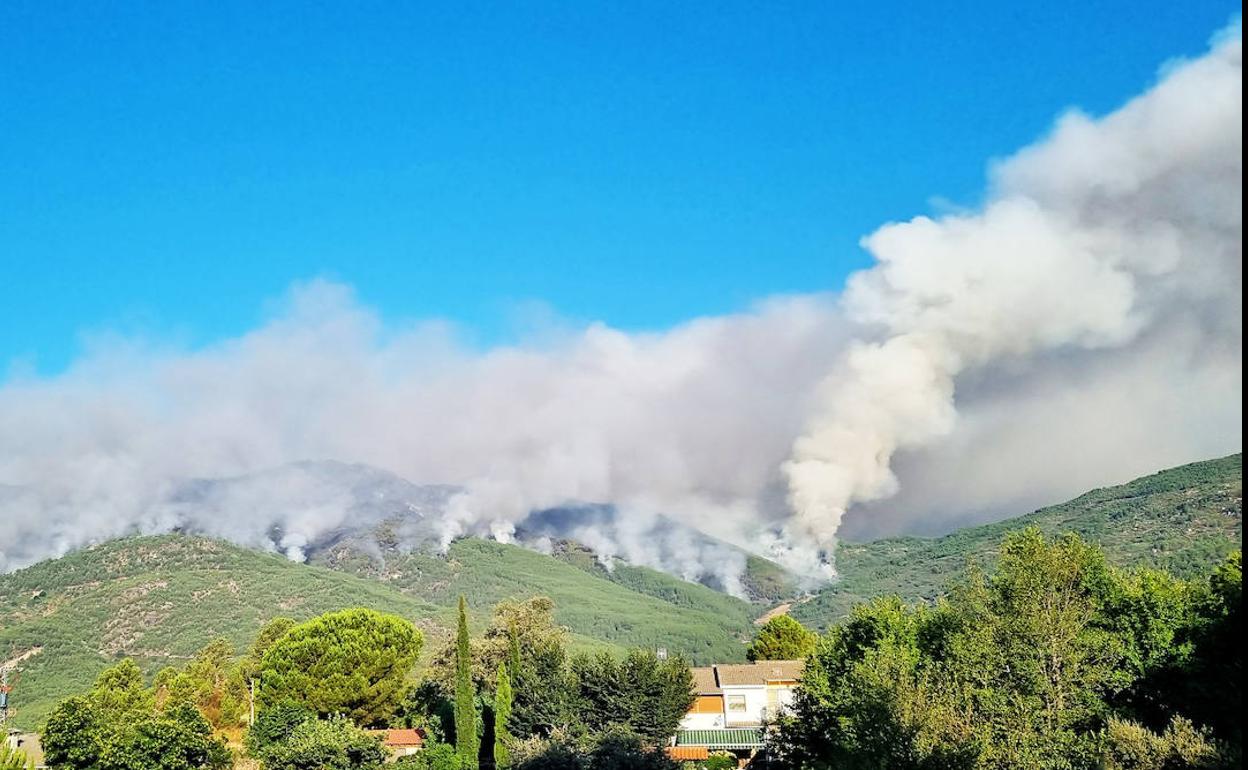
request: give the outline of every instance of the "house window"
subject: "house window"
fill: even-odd
[[[743,713],[747,710],[746,703],[746,697],[743,695],[729,695],[727,698],[727,707],[729,712]]]

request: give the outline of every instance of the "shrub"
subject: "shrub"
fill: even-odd
[[[398,759],[392,766],[398,770],[464,770],[465,764],[453,745],[442,743],[433,743],[427,745],[417,754]]]
[[[9,747],[7,744],[0,743],[0,770],[30,770],[33,766],[33,761],[28,758],[25,753],[17,749]]]
[[[364,732],[342,717],[327,720],[312,719],[298,724],[286,739],[269,745],[261,755],[266,770],[379,770],[388,756],[379,738]]]

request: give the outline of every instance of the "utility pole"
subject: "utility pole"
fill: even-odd
[[[5,667],[0,667],[0,727],[2,729],[7,720],[9,709],[9,694],[11,689],[8,683],[8,674],[9,670],[6,665]]]
[[[252,677],[249,681],[249,715],[248,726],[250,727],[254,726],[255,720],[255,679]]]

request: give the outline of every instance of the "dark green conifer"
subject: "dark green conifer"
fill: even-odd
[[[512,689],[508,666],[504,663],[499,666],[497,677],[494,707],[494,718],[495,722],[493,755],[496,770],[507,770],[511,765],[509,750],[511,738],[508,726],[512,708]]]
[[[456,655],[456,685],[454,707],[454,715],[456,738],[456,748],[466,768],[473,770],[478,767],[478,754],[479,748],[476,719],[475,695],[472,676],[470,641],[467,625],[465,600],[462,595],[459,600],[459,610]]]

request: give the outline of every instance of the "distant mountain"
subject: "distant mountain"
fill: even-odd
[[[177,485],[167,501],[170,514],[187,533],[220,536],[238,542],[263,542],[296,557],[328,548],[343,540],[356,538],[387,522],[391,536],[408,548],[432,546],[440,540],[439,520],[448,502],[460,489],[451,485],[418,485],[388,471],[364,464],[329,461],[305,461],[234,477],[188,480]],[[264,524],[265,530],[255,534],[256,521]]]
[[[236,477],[190,480],[179,484],[169,498],[168,509],[180,532],[222,537],[233,542],[279,550],[298,560],[349,565],[354,572],[383,574],[385,566],[414,554],[431,555],[441,550],[444,536],[441,526],[448,503],[462,488],[450,485],[417,485],[385,470],[361,464],[321,461],[295,463]],[[655,516],[646,520],[628,520],[625,533],[616,508],[610,504],[572,503],[535,511],[516,526],[515,541],[536,550],[567,554],[565,546],[581,540],[600,544],[628,543],[636,550],[616,558],[565,559],[596,574],[619,582],[636,578],[630,570],[607,569],[605,565],[631,562],[676,574],[690,581],[754,601],[774,601],[792,593],[796,584],[782,568],[669,517]]]
[[[854,604],[878,595],[896,594],[910,601],[934,599],[971,558],[988,567],[1006,533],[1034,525],[1049,534],[1074,532],[1102,547],[1110,561],[1122,566],[1144,565],[1161,567],[1181,575],[1201,575],[1242,543],[1242,454],[1223,458],[1190,464],[1143,477],[1122,485],[1094,490],[1065,503],[987,525],[966,528],[938,538],[899,537],[864,543],[842,543],[837,552],[838,581],[792,607],[792,614],[808,626],[823,628],[845,616]]]

